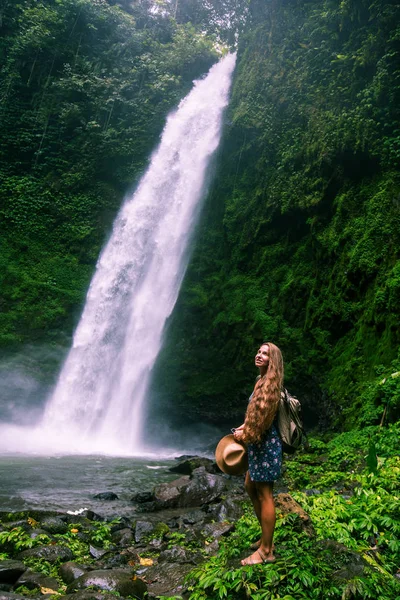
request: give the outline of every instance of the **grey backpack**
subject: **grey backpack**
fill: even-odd
[[[301,416],[301,405],[299,400],[290,394],[285,388],[281,394],[280,402],[277,415],[277,424],[283,447],[283,451],[289,454],[293,454],[301,446],[307,442],[307,439]]]

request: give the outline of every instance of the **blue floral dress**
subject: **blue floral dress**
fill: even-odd
[[[281,476],[282,460],[282,443],[274,423],[265,434],[261,442],[257,444],[248,444],[248,452],[249,472],[251,480],[255,482],[272,482],[277,480]]]

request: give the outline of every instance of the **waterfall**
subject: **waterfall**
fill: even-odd
[[[57,451],[100,452],[114,454],[139,454],[144,451],[143,419],[151,372],[161,347],[164,325],[175,304],[188,261],[188,248],[204,190],[207,171],[212,155],[219,144],[223,112],[228,102],[231,78],[235,63],[235,55],[229,55],[212,67],[205,78],[194,82],[193,89],[168,118],[158,147],[152,156],[149,166],[133,194],[126,199],[114,223],[112,233],[99,258],[80,321],[74,334],[72,346],[63,366],[53,393],[48,400],[42,420],[31,436],[30,450],[46,445]]]

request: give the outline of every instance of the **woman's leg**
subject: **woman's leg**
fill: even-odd
[[[261,543],[259,549],[246,559],[242,561],[242,565],[251,564],[255,564],[265,562],[272,562],[276,559],[273,554],[273,537],[275,526],[276,517],[275,512],[275,507],[273,495],[273,482],[252,482],[255,486],[257,491],[257,495],[260,511],[260,515],[259,519],[262,531]],[[253,506],[255,506],[252,498]]]
[[[261,526],[261,505],[257,488],[257,484],[251,480],[250,475],[248,470],[245,479],[245,489],[253,505],[257,518]]]

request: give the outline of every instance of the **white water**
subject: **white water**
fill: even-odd
[[[194,87],[175,112],[169,115],[159,147],[152,156],[150,165],[133,195],[127,198],[114,224],[112,234],[100,257],[88,292],[84,309],[73,339],[72,347],[62,369],[54,391],[48,401],[41,425],[29,429],[6,426],[0,427],[0,451],[53,452],[120,454],[142,454],[147,451],[144,445],[143,418],[151,371],[161,347],[163,327],[175,304],[188,261],[188,246],[204,192],[205,180],[211,157],[219,144],[223,111],[228,102],[231,78],[235,63],[235,55],[229,55],[212,67],[205,79],[195,82]]]

